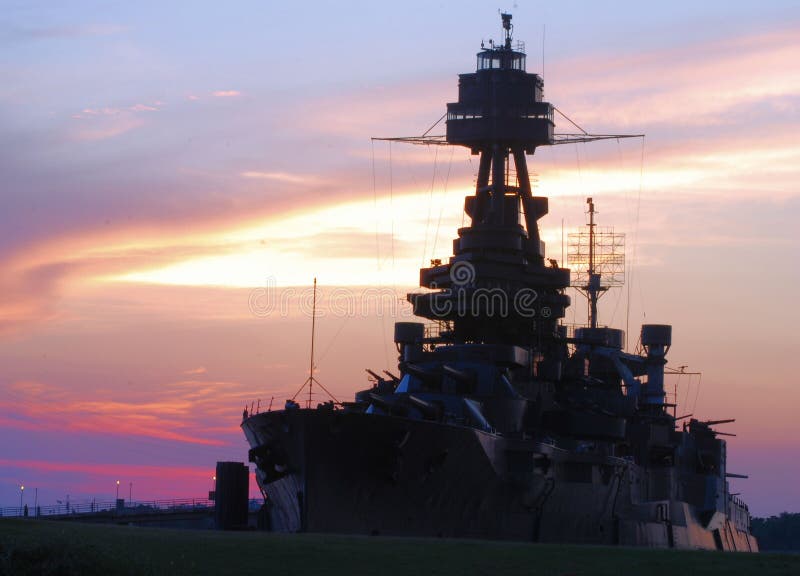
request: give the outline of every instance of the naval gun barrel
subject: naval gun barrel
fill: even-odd
[[[440,407],[413,395],[408,395],[407,398],[408,402],[415,408],[419,410],[426,418],[434,419],[438,419],[441,413]]]
[[[470,383],[474,382],[475,378],[473,374],[469,372],[455,368],[455,367],[445,364],[442,368],[443,372],[447,375],[456,380],[460,382],[466,383]]]
[[[393,402],[382,396],[381,395],[370,392],[368,396],[372,403],[374,405],[385,411],[388,414],[394,414],[405,415],[408,411],[407,407],[397,402]]]
[[[426,369],[411,363],[405,363],[402,370],[425,382],[430,383],[438,382],[441,377],[441,374],[434,370]]]

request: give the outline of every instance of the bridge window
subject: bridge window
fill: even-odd
[[[501,68],[502,61],[499,54],[494,53],[490,52],[486,52],[478,55],[478,63],[477,70],[492,69],[497,69]]]
[[[525,70],[525,54],[520,52],[503,52],[495,50],[482,52],[477,55],[477,70],[496,69],[504,69]]]

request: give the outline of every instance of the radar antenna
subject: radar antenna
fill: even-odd
[[[597,301],[611,287],[624,285],[625,267],[625,235],[613,232],[613,228],[598,228],[594,217],[596,213],[592,197],[587,200],[589,219],[588,230],[569,234],[567,261],[571,268],[571,285],[585,295],[588,301],[588,323],[591,328],[597,328]]]
[[[511,23],[512,15],[508,13],[501,13],[502,25],[505,32],[505,49],[510,51],[511,47],[511,41],[513,30],[513,26]]]

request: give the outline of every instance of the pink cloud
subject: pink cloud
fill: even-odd
[[[160,110],[157,105],[135,104],[128,109],[134,112],[152,112]]]
[[[117,137],[129,132],[143,125],[143,121],[137,118],[120,116],[112,121],[105,121],[101,123],[96,123],[89,126],[80,128],[74,132],[74,139],[80,141],[96,141],[109,139]]]
[[[119,496],[128,499],[129,492],[134,501],[173,498],[206,498],[208,491],[212,489],[215,466],[213,460],[204,466],[176,466],[167,464],[151,465],[138,464],[98,463],[84,460],[64,462],[50,460],[14,459],[2,458],[0,466],[7,474],[3,479],[7,481],[12,471],[14,482],[25,480],[26,489],[38,488],[39,503],[44,506],[53,505],[58,499],[63,503],[67,492],[72,494],[71,502],[76,503],[91,496],[111,500],[116,494],[116,481],[120,481]],[[251,477],[251,495],[256,496],[256,482]]]
[[[787,73],[800,58],[800,44],[795,42],[800,30],[789,28],[770,33],[625,56],[604,54],[563,62],[557,68],[558,77],[567,81],[550,86],[548,92],[553,100],[584,128],[594,125],[639,126],[668,123],[674,126],[707,126],[728,124],[733,110],[745,105],[763,103],[767,100],[800,95],[800,75]]]
[[[232,97],[237,97],[241,95],[241,92],[234,90],[218,90],[213,92],[212,91],[212,96],[221,98]]]
[[[84,460],[65,462],[51,460],[15,459],[2,458],[0,466],[6,473],[1,479],[15,486],[19,481],[26,484],[26,499],[28,490],[38,489],[38,501],[43,506],[55,505],[59,500],[62,504],[66,501],[65,493],[71,493],[70,501],[75,504],[93,499],[112,501],[116,494],[116,482],[120,481],[119,496],[127,499],[129,494],[135,502],[172,498],[190,498],[205,499],[214,486],[215,463],[212,459],[204,466],[158,464],[160,465],[98,463]],[[252,471],[249,482],[251,499],[259,497],[258,487]]]
[[[204,381],[190,380],[162,384],[157,399],[144,400],[140,398],[119,399],[119,392],[96,390],[91,400],[83,399],[81,393],[64,386],[45,385],[38,382],[15,382],[0,387],[6,390],[5,398],[0,401],[0,410],[10,416],[0,419],[0,425],[7,429],[32,430],[31,426],[44,430],[149,438],[210,446],[222,446],[228,444],[217,431],[211,432],[207,423],[218,421],[231,423],[223,428],[229,436],[237,433],[237,410],[251,400],[253,393],[237,382]]]
[[[312,132],[340,136],[353,136],[368,142],[369,136],[419,136],[443,113],[444,103],[453,98],[452,79],[421,79],[416,82],[377,87],[369,91],[347,92],[297,102],[297,106],[302,106],[302,113],[298,115],[298,128]],[[443,134],[445,125],[441,123],[436,133]]]
[[[22,460],[0,459],[0,466],[26,469],[41,472],[77,472],[95,475],[109,475],[109,466],[105,464],[97,464],[82,462],[61,462],[34,460]],[[114,475],[135,476],[139,477],[150,476],[157,478],[162,475],[166,478],[174,479],[195,477],[201,474],[205,477],[209,471],[208,467],[187,466],[173,467],[166,466],[128,465],[121,464],[114,466]]]
[[[72,135],[75,140],[82,141],[94,141],[110,139],[120,136],[142,126],[144,122],[139,115],[143,113],[157,112],[163,103],[158,102],[151,104],[139,103],[124,107],[109,107],[83,108],[80,113],[71,114],[71,118],[80,121],[79,125],[74,129]]]
[[[77,119],[116,116],[124,115],[130,112],[154,112],[160,110],[159,106],[163,106],[163,102],[158,101],[151,104],[147,104],[139,103],[124,107],[110,107],[88,108],[82,109],[80,113],[72,114],[71,117]]]

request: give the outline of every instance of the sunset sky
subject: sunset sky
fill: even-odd
[[[529,161],[539,195],[550,196],[550,214],[541,221],[549,256],[561,260],[561,235],[583,225],[586,196],[593,196],[601,223],[627,235],[628,285],[602,299],[601,322],[629,330],[634,342],[641,322],[674,324],[670,363],[704,375],[678,380],[678,411],[707,419],[731,418],[728,469],[751,477],[731,482],[757,516],[800,510],[800,392],[795,357],[800,346],[798,305],[800,224],[800,1],[760,2],[425,2],[138,2],[1,0],[0,24],[0,478],[0,506],[19,506],[21,483],[29,505],[38,487],[39,503],[113,497],[116,480],[137,499],[204,496],[218,460],[247,461],[247,445],[239,426],[243,407],[253,402],[282,406],[307,377],[310,327],[308,289],[316,275],[321,288],[316,360],[319,380],[341,400],[367,385],[365,369],[396,369],[391,324],[410,315],[401,295],[415,288],[420,265],[448,256],[478,164],[466,150],[370,142],[370,136],[421,135],[457,97],[457,73],[473,71],[481,40],[502,37],[497,7],[514,12],[515,38],[527,42],[528,72],[544,73],[546,98],[580,125],[595,133],[645,133],[647,138],[542,148]],[[585,304],[575,295],[568,322],[585,319]]]

